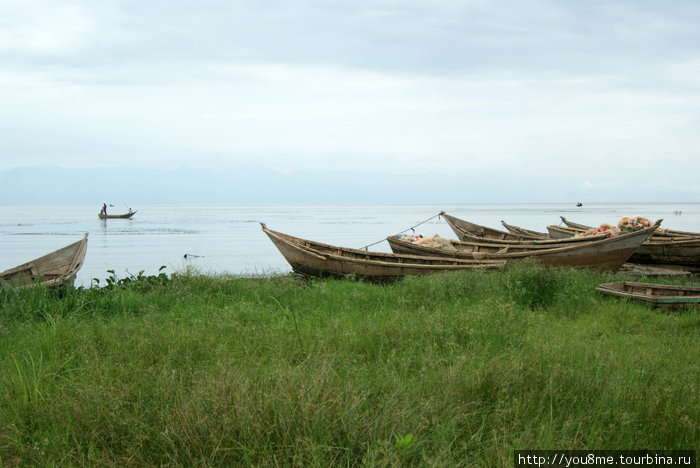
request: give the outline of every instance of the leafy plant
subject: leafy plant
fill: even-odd
[[[168,283],[170,279],[167,274],[162,271],[167,267],[163,265],[158,270],[158,275],[144,275],[145,270],[139,271],[136,275],[130,274],[123,278],[119,278],[113,269],[106,271],[111,274],[106,279],[106,286],[103,288],[107,290],[118,289],[126,289],[127,287],[146,288],[157,285],[162,285]],[[101,281],[97,278],[93,278],[92,283],[92,287],[99,287]]]

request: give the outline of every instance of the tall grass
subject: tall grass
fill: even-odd
[[[307,280],[288,275],[266,278],[212,277],[184,273],[166,281],[136,280],[98,289],[52,291],[0,289],[0,466],[128,466],[333,465],[508,466],[516,449],[622,449],[637,448],[700,449],[699,322],[697,311],[664,313],[643,305],[596,295],[594,286],[619,276],[545,267],[524,263],[502,273],[472,272],[413,278],[385,286],[348,280]]]

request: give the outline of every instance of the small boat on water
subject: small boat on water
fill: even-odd
[[[630,282],[625,281],[602,284],[596,287],[596,290],[604,294],[646,302],[654,306],[672,309],[688,307],[697,307],[700,303],[700,286],[688,286],[666,285],[648,283]]]
[[[0,273],[0,286],[28,287],[40,285],[50,287],[59,286],[65,284],[73,284],[76,275],[82,266],[86,252],[88,234],[86,233],[83,239],[60,249],[26,263]]]
[[[138,211],[132,211],[130,208],[129,212],[122,214],[109,215],[101,213],[98,214],[99,218],[102,219],[127,219],[132,217]]]
[[[313,276],[353,276],[364,279],[377,280],[390,280],[410,275],[423,275],[451,271],[482,269],[499,269],[506,265],[504,260],[453,259],[442,257],[430,257],[376,252],[340,247],[299,238],[268,229],[265,224],[261,223],[262,229],[296,272],[301,274]]]
[[[449,241],[448,248],[435,247],[424,245],[420,242],[409,242],[397,236],[391,236],[387,239],[394,253],[465,259],[518,261],[530,257],[550,266],[565,266],[577,268],[585,268],[597,271],[617,271],[652,233],[661,224],[661,219],[652,227],[614,237],[593,236],[580,239],[576,242],[556,242],[546,243],[534,241],[508,244],[493,242],[485,238],[480,241]]]

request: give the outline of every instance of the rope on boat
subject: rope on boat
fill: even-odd
[[[442,213],[439,213],[415,225],[393,235],[399,235],[404,233],[410,230],[414,232],[415,234],[415,228],[432,220],[436,218],[440,218],[440,217]],[[359,248],[360,250],[365,249],[363,250],[368,250],[368,247],[373,246],[385,241],[387,239],[385,238],[378,241],[364,246]]]

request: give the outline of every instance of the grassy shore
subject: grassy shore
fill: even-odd
[[[501,273],[471,272],[407,279],[388,285],[329,279],[208,277],[192,274],[112,280],[109,287],[60,291],[0,289],[0,466],[358,466],[512,466],[513,449],[700,449],[700,318],[697,311],[660,312],[643,305],[596,294],[594,286],[622,276],[546,268],[522,262]],[[669,279],[665,281],[692,284],[692,279]]]

